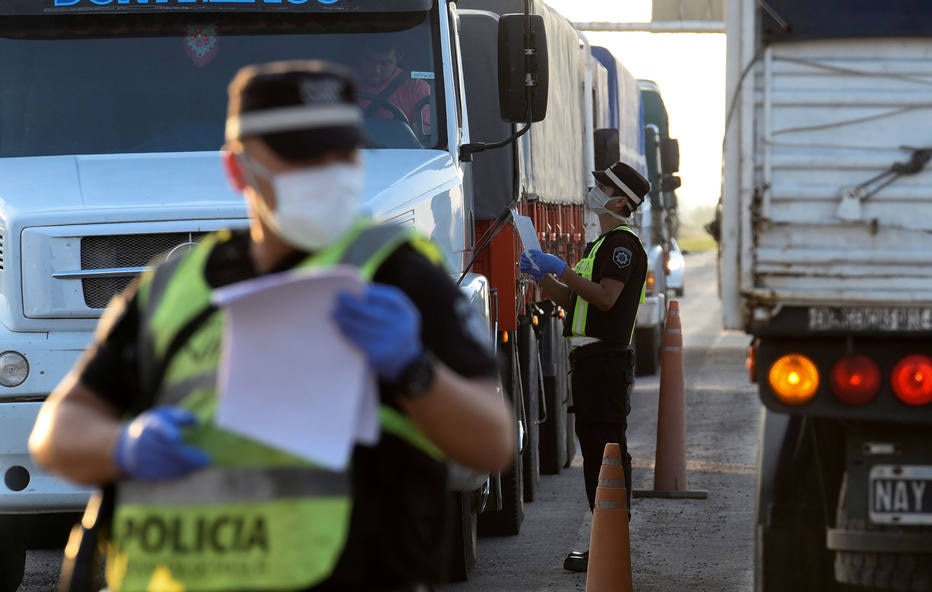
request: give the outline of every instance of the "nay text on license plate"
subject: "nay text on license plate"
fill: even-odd
[[[870,469],[869,490],[869,517],[872,522],[890,524],[932,524],[932,466],[922,466],[876,465]]]

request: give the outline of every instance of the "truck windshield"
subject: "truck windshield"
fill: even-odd
[[[238,69],[248,64],[287,59],[323,59],[341,63],[355,70],[361,86],[361,103],[366,109],[368,134],[373,148],[430,148],[444,144],[441,77],[438,36],[429,13],[277,14],[198,14],[182,13],[8,17],[0,19],[0,157],[157,152],[215,151],[223,145],[227,86]]]

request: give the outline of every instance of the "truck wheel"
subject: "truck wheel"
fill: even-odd
[[[544,328],[543,342],[552,344],[552,352],[554,371],[554,376],[544,376],[544,388],[543,395],[547,412],[546,419],[540,426],[540,470],[542,474],[558,474],[567,463],[567,415],[569,402],[568,383],[568,354],[562,334],[562,321],[557,318],[553,318]]]
[[[765,524],[758,524],[756,531],[756,551],[758,575],[761,581],[760,592],[775,592],[811,590],[829,592],[837,589],[832,572],[832,554],[825,545],[827,528],[831,518],[825,510],[836,498],[843,460],[843,447],[835,443],[845,441],[830,430],[830,426],[817,425],[809,419],[797,419],[792,422],[783,441],[780,445],[782,459],[775,474],[768,476],[774,483],[770,496],[765,499],[758,499],[758,507],[769,508],[769,521]]]
[[[801,504],[788,503],[773,506],[770,527],[760,529],[757,534],[763,585],[760,592],[787,592],[799,590],[828,591],[836,589],[830,575],[830,559],[824,546],[825,526],[820,517],[816,516],[817,511],[805,502]]]
[[[526,447],[523,454],[523,496],[525,502],[533,502],[540,483],[540,426],[538,422],[541,416],[540,367],[539,350],[537,337],[531,324],[526,322],[519,329],[519,355],[522,389],[527,431]]]
[[[837,551],[835,557],[834,570],[836,582],[857,586],[875,587],[883,590],[915,592],[932,590],[932,565],[927,554],[910,553]],[[862,518],[849,515],[845,504],[848,474],[843,479],[836,517],[837,528],[858,531],[883,532],[896,533],[908,530],[902,527],[871,524]],[[928,536],[931,531],[924,531],[917,527]]]
[[[511,536],[519,534],[524,517],[523,474],[521,456],[517,454],[510,467],[500,476],[502,505],[501,509],[496,511],[486,511],[479,515],[477,524],[479,536]]]
[[[10,516],[0,516],[0,592],[16,592],[24,576],[26,551],[24,542],[20,534],[16,517]]]
[[[570,467],[576,456],[577,450],[577,439],[575,429],[575,414],[569,413],[568,412],[566,420],[566,431],[567,453],[564,468]]]
[[[526,453],[527,445],[521,440],[527,436],[521,432],[527,429],[519,425],[515,445],[515,455],[510,467],[500,475],[501,489],[500,494],[502,502],[501,509],[486,511],[480,514],[478,520],[478,536],[509,536],[518,534],[524,517],[523,468],[522,447]],[[515,418],[521,424],[526,425],[526,417],[521,393],[520,376],[518,369],[517,356],[513,346],[506,344],[500,344],[500,354],[503,388],[513,404]]]
[[[641,328],[636,329],[635,336],[636,375],[652,375],[656,374],[660,366],[661,359],[662,333],[662,328],[658,325],[653,327]]]
[[[567,410],[568,402],[565,373],[561,375],[561,367],[565,369],[565,365],[558,364],[558,374],[553,377],[544,377],[544,396],[548,413],[546,420],[540,427],[540,473],[550,475],[559,474],[563,467],[567,465]]]
[[[577,438],[575,430],[575,413],[571,413],[570,410],[573,406],[572,384],[568,374],[565,377],[566,382],[567,404],[566,429],[566,449],[567,453],[564,468],[569,468],[576,456],[577,452]],[[567,373],[570,369],[570,365],[567,359]]]
[[[447,562],[446,577],[447,581],[454,582],[466,581],[477,560],[477,516],[476,497],[474,492],[451,492],[451,543]]]

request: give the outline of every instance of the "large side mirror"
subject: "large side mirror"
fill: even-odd
[[[678,140],[671,138],[664,138],[661,142],[661,163],[664,174],[671,174],[679,171],[679,153]]]
[[[501,15],[499,22],[498,41],[499,91],[500,113],[503,120],[515,123],[526,123],[530,114],[530,122],[540,122],[546,115],[549,88],[547,42],[543,16],[530,14],[527,20],[523,13]]]
[[[594,136],[594,166],[596,170],[604,170],[620,160],[620,147],[619,130],[612,128],[595,129]]]

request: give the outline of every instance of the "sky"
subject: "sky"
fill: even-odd
[[[669,116],[671,136],[678,138],[680,149],[680,174],[683,184],[677,191],[681,211],[684,215],[699,206],[714,206],[720,194],[722,142],[724,130],[725,96],[725,35],[712,33],[691,34],[687,33],[603,32],[583,31],[590,44],[606,47],[635,77],[653,79],[660,87]],[[648,22],[651,18],[651,0],[545,0],[547,4],[573,22],[611,21],[616,22]]]

